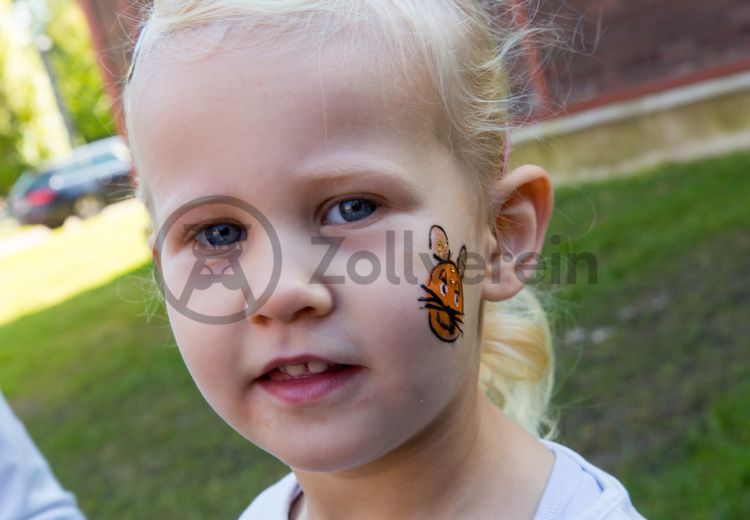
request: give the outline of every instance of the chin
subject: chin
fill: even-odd
[[[286,439],[284,445],[280,445],[278,440],[267,450],[285,464],[296,470],[307,472],[330,473],[348,470],[358,467],[380,456],[378,450],[382,449],[382,443],[365,437],[344,439],[334,433],[328,433],[319,437],[311,436],[305,437],[301,435],[291,439]]]
[[[354,468],[361,465],[366,461],[362,459],[362,453],[361,448],[356,445],[349,447],[340,444],[337,446],[330,446],[326,449],[319,450],[309,447],[298,446],[285,453],[286,457],[280,459],[286,464],[295,469],[307,472],[313,472],[330,473],[342,471]]]

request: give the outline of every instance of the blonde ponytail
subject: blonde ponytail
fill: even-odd
[[[481,344],[480,386],[489,398],[510,417],[534,435],[550,438],[556,434],[556,425],[548,410],[554,379],[554,354],[550,329],[546,313],[531,287],[527,286],[514,297],[502,302],[484,302]]]

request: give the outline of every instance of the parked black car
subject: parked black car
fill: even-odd
[[[9,192],[8,203],[9,214],[23,224],[43,224],[49,227],[60,227],[68,216],[75,215],[81,218],[87,218],[96,214],[106,205],[131,197],[134,192],[131,175],[132,163],[130,152],[121,137],[115,136],[75,148],[70,155],[48,164],[38,172],[28,172],[23,174]]]

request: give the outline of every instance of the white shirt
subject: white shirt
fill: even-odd
[[[84,520],[84,516],[77,507],[74,496],[62,488],[54,476],[48,464],[31,439],[23,425],[15,416],[0,392],[0,520]]]
[[[646,520],[635,509],[625,488],[617,479],[588,462],[576,452],[553,441],[541,440],[555,455],[555,462],[537,511],[533,520]],[[288,520],[290,507],[302,490],[294,474],[290,473],[261,493],[241,515],[240,520]]]

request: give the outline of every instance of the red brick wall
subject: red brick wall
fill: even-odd
[[[551,98],[550,106],[575,111],[590,106],[633,97],[710,77],[750,68],[750,0],[530,0],[529,15],[543,21],[552,15],[557,25],[562,27],[576,52],[559,51],[549,62],[542,59],[544,71],[534,84]],[[135,0],[79,0],[89,19],[105,76],[114,99],[118,99],[119,84],[126,72],[129,59],[130,39],[135,31],[137,16]],[[148,2],[138,0],[140,6]]]
[[[620,98],[625,98],[742,69],[750,69],[750,0],[542,0],[542,14],[556,13],[558,23],[567,30],[574,46],[581,52],[558,57],[546,75],[552,97],[559,104],[564,103],[571,107],[581,107]]]

